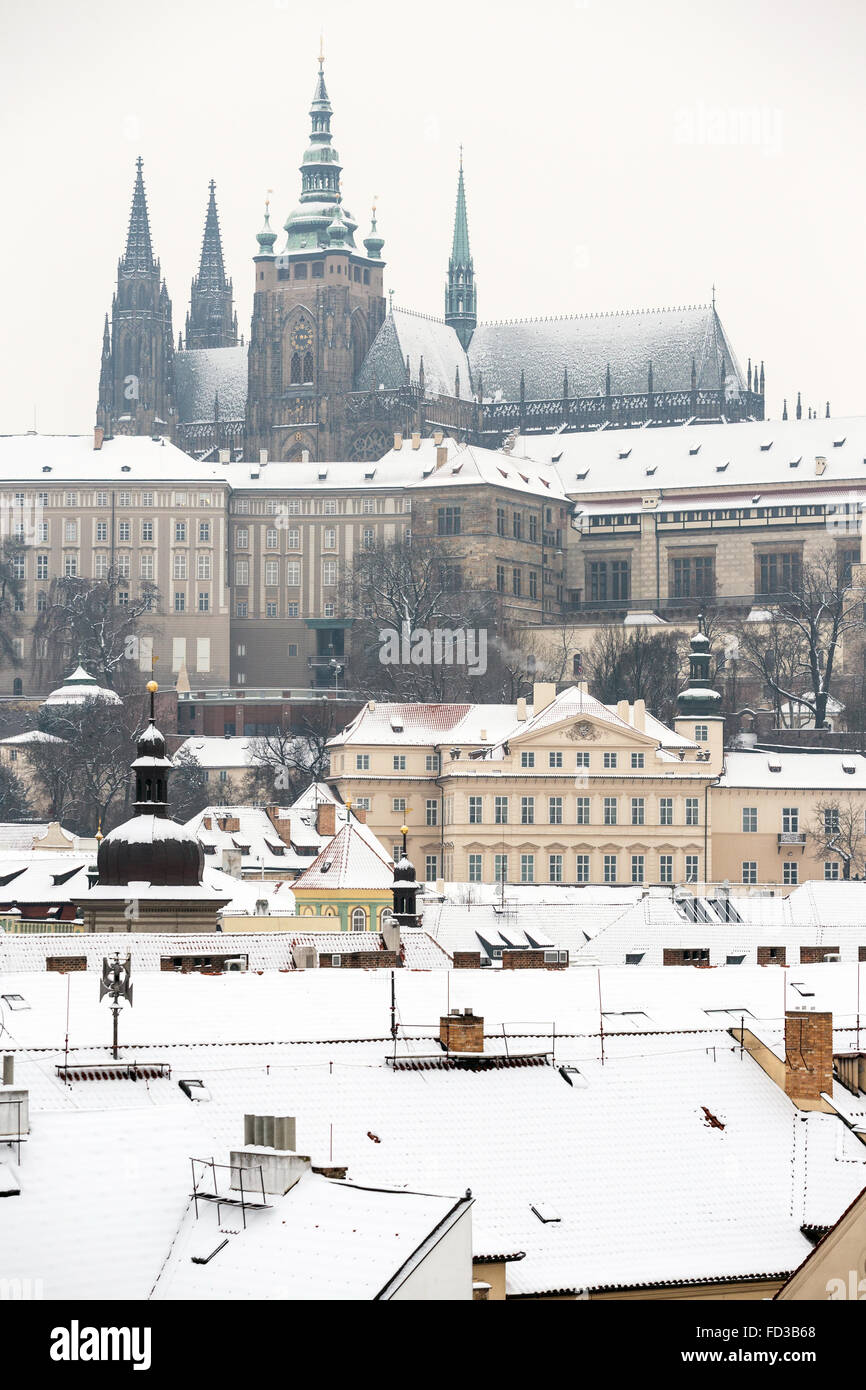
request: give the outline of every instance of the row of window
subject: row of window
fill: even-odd
[[[782,807],[781,828],[783,834],[801,834],[800,807]],[[822,813],[824,833],[828,835],[840,833],[839,808],[825,808]],[[758,807],[743,807],[741,824],[743,833],[758,833]],[[866,815],[864,815],[864,832],[866,832]]]
[[[263,567],[263,577],[266,587],[277,587],[280,582],[280,561],[276,559],[265,559]],[[236,558],[234,569],[234,577],[236,586],[248,586],[250,581],[250,561],[244,558]],[[338,564],[336,560],[323,560],[321,573],[323,586],[332,587],[338,583]],[[300,561],[287,561],[285,583],[288,588],[300,587],[302,580],[302,565]]]
[[[290,527],[285,529],[286,544],[285,548],[290,551],[299,551],[302,547],[301,532],[299,528]],[[238,527],[234,534],[234,550],[250,550],[250,532],[248,527]],[[336,528],[328,527],[323,529],[320,542],[321,548],[328,550],[338,549]],[[280,550],[280,529],[268,526],[265,530],[265,550]],[[375,542],[375,532],[373,527],[364,527],[361,533],[361,544],[364,549],[372,549]],[[403,533],[409,538],[411,533]]]
[[[594,882],[642,884],[649,881],[647,856],[643,854],[619,855],[611,853],[598,857],[597,878],[592,877],[594,855],[579,853],[573,859],[574,875],[570,880],[565,877],[570,866],[564,854],[554,853],[544,856],[528,853],[512,856],[501,852],[492,855],[492,878],[488,880],[484,875],[489,872],[491,856],[471,852],[467,857],[468,882],[480,883],[490,881],[496,883],[513,881],[511,875],[516,874],[516,881],[527,884],[539,882],[560,883],[570,881],[578,884]],[[674,854],[661,854],[657,856],[655,881],[664,884],[674,884],[675,858]],[[693,883],[700,882],[700,856],[686,853],[683,857],[683,881]],[[435,853],[425,856],[425,880],[433,882],[439,875],[440,858]]]
[[[355,514],[368,515],[380,513],[386,510],[386,499],[374,497],[347,500],[341,506],[337,498],[328,497],[305,500],[296,497],[283,499],[267,498],[253,506],[250,497],[235,497],[231,504],[231,515],[244,516],[260,513],[267,515],[295,515],[321,513],[325,515],[336,515],[342,512],[348,513],[351,505]],[[394,510],[411,513],[411,498],[396,498]],[[327,464],[323,464],[321,482],[327,482]]]
[[[715,556],[686,553],[669,557],[669,596],[673,598],[705,597],[715,595],[716,589]],[[772,551],[755,555],[754,592],[759,595],[771,595],[794,591],[800,586],[802,571],[802,557],[799,551]],[[625,601],[631,599],[631,559],[624,558],[612,560],[591,560],[587,562],[586,589],[591,601]],[[850,579],[851,565],[859,562],[859,550],[841,551],[840,562],[843,574]]]
[[[53,494],[43,491],[32,494],[17,491],[12,496],[13,506],[18,509],[33,508],[46,508],[52,506],[76,507],[80,505],[104,508],[110,505],[111,497],[108,491],[100,490],[90,494],[80,494],[76,491]],[[157,504],[155,492],[146,490],[137,495],[129,491],[119,491],[113,498],[114,504],[122,509],[139,506],[151,508],[157,505],[169,505],[178,506],[197,505],[204,508],[214,505],[212,494],[194,494],[191,499],[187,492],[174,492],[171,501]]]
[[[63,522],[63,544],[79,544],[81,531],[79,518],[65,518]],[[184,520],[175,520],[173,524],[174,532],[174,542],[183,544],[192,539],[193,528]],[[118,543],[132,544],[132,521],[125,519],[116,522],[116,539]],[[155,539],[154,523],[152,519],[141,520],[139,525],[140,541],[144,544],[153,544]],[[97,519],[94,524],[95,544],[109,544],[109,521]],[[36,525],[33,540],[36,544],[50,544],[50,522],[40,520]],[[199,521],[197,531],[199,544],[211,543],[211,522]],[[22,541],[26,539],[23,523],[15,523],[13,530],[13,539]]]
[[[652,824],[647,818],[646,798],[632,797],[626,801],[626,821],[619,821],[619,798],[607,796],[602,798],[602,817],[597,823],[612,827],[621,823],[636,826]],[[572,824],[583,826],[592,825],[592,798],[585,796],[576,797],[575,820],[564,820],[564,797],[551,796],[546,799],[546,823],[554,825]],[[544,798],[522,795],[519,799],[519,817],[514,824],[531,825],[536,824],[536,801],[544,802]],[[509,823],[509,797],[497,795],[493,797],[493,824],[503,825]],[[482,796],[470,795],[468,799],[468,824],[484,824],[484,800]],[[668,826],[674,825],[674,798],[659,798],[657,825]],[[684,800],[685,826],[694,827],[700,825],[699,798],[687,796]],[[426,798],[425,803],[425,824],[432,827],[439,824],[439,798]],[[392,814],[406,815],[408,808],[407,797],[393,797],[392,802]],[[446,798],[446,823],[453,822],[453,798]]]

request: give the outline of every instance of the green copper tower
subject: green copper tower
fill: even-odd
[[[445,302],[445,321],[455,329],[464,349],[468,347],[477,324],[477,297],[473,262],[470,250],[461,146],[458,186],[452,249],[449,265]]]

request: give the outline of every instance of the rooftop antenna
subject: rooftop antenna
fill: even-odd
[[[113,1016],[113,1041],[112,1054],[114,1059],[118,1060],[118,1019],[121,1006],[119,1000],[124,998],[131,1007],[133,1003],[133,987],[131,983],[131,956],[127,955],[126,960],[122,963],[117,950],[111,963],[104,957],[99,997],[100,1002],[107,994],[111,1000],[110,1005]]]

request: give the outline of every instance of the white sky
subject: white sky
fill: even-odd
[[[173,302],[175,334],[182,329],[204,223],[208,178],[215,177],[227,267],[234,280],[240,326],[248,334],[255,241],[266,189],[272,188],[272,224],[280,228],[297,196],[322,27],[335,142],[342,158],[344,200],[365,230],[374,193],[395,302],[440,316],[453,216],[458,144],[462,139],[481,319],[705,302],[715,281],[720,313],[740,357],[766,359],[769,415],[780,415],[783,394],[841,416],[866,410],[863,327],[866,322],[863,57],[866,13],[862,0],[654,0],[448,0],[413,8],[404,0],[136,0],[4,0],[0,28],[0,82],[5,204],[0,230],[4,326],[0,365],[0,433],[27,430],[36,415],[39,432],[88,431],[94,422],[102,328],[126,234],[136,154],[143,154],[153,239]]]

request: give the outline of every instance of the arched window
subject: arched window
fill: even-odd
[[[293,352],[291,360],[290,384],[300,384],[302,380],[301,371],[301,358],[299,352]]]
[[[337,912],[333,906],[329,906],[324,909],[323,915],[327,917],[337,917]]]
[[[358,907],[353,910],[351,920],[352,931],[365,931],[367,928],[367,913],[365,908]]]
[[[304,357],[303,376],[304,383],[312,383],[314,378],[313,357],[312,352],[307,352]]]

